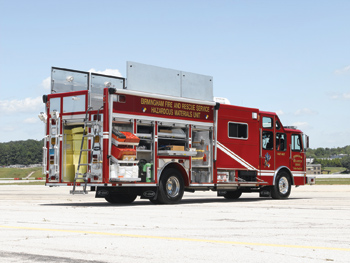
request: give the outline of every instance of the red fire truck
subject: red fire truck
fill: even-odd
[[[46,176],[46,186],[72,186],[71,194],[85,194],[94,190],[97,198],[104,198],[111,203],[131,203],[139,196],[154,203],[165,204],[177,203],[182,199],[184,191],[190,192],[211,190],[228,199],[238,199],[243,192],[259,192],[261,197],[271,197],[277,199],[289,198],[292,185],[314,184],[315,177],[306,177],[305,149],[308,143],[308,137],[295,127],[284,127],[275,113],[252,108],[230,105],[223,99],[220,103],[213,99],[213,77],[152,66],[127,61],[127,87],[125,78],[60,68],[52,68],[51,77],[51,94],[42,96],[47,110],[38,116],[45,122],[45,141],[43,149],[43,172]]]

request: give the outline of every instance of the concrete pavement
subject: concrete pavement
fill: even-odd
[[[235,201],[228,201],[221,197],[217,197],[215,192],[206,192],[186,193],[182,202],[177,205],[154,205],[147,201],[138,199],[131,205],[111,205],[103,199],[95,199],[94,194],[69,196],[69,187],[56,187],[13,185],[0,185],[0,258],[7,262],[159,262],[314,262],[350,262],[350,186],[304,186],[292,189],[291,197],[286,200],[275,200],[268,198],[259,198],[257,194],[243,194],[241,198]]]

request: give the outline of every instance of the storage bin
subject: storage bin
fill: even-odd
[[[115,129],[113,129],[112,132],[112,138],[119,142],[124,142],[126,138],[126,136],[121,132]]]
[[[81,135],[84,131],[84,128],[82,127],[76,127],[78,128],[73,128],[71,131],[71,132],[73,135],[76,134],[80,134],[81,132]]]
[[[132,133],[128,132],[121,131],[121,133],[125,135],[126,137],[125,142],[135,143],[139,143],[140,139]]]
[[[124,155],[136,155],[136,150],[131,148],[125,148],[117,147],[114,145],[112,145],[112,150],[111,152],[113,156],[117,159],[122,159]]]
[[[136,165],[134,166],[119,166],[118,171],[118,178],[138,178],[139,171],[139,167]]]
[[[82,136],[84,135],[80,134],[73,134],[72,138],[73,138],[72,142],[73,146],[73,151],[76,152],[80,152],[82,140]],[[84,140],[83,149],[87,149],[87,139],[85,138]]]
[[[74,152],[72,156],[73,158],[73,163],[77,165],[78,165],[79,161],[79,157],[80,153],[79,151],[75,152]],[[81,162],[79,163],[83,164],[86,164],[87,162],[87,152],[83,152],[81,156]]]
[[[63,182],[72,182],[74,181],[75,173],[75,166],[72,164],[67,164],[66,163],[65,168],[63,179]]]

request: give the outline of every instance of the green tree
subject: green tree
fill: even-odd
[[[344,157],[341,159],[341,163],[343,167],[345,167],[349,172],[350,170],[350,156],[346,156],[348,157]]]
[[[5,143],[0,143],[0,166],[7,165],[22,164],[24,165],[41,163],[42,159],[42,153],[43,141],[30,140],[25,141],[13,141]]]

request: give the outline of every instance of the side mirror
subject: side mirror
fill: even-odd
[[[305,134],[303,134],[304,150],[305,148],[305,150],[309,148],[309,136]]]

